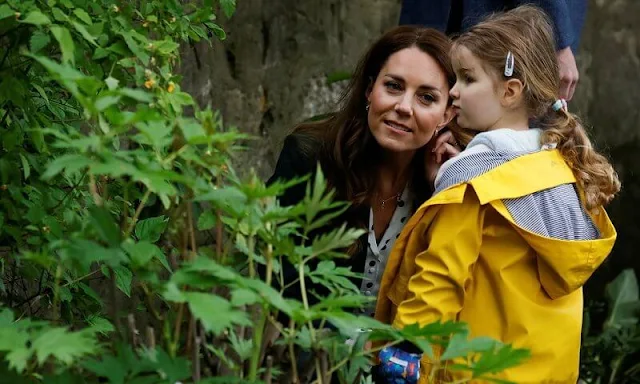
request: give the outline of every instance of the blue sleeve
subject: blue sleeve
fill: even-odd
[[[516,0],[517,5],[530,4],[536,5],[545,11],[551,19],[553,24],[556,42],[556,47],[558,50],[571,46],[574,51],[577,50],[580,35],[586,12],[587,6],[586,0],[538,0],[534,1],[528,0]]]

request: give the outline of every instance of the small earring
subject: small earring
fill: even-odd
[[[369,111],[370,105],[371,104],[367,104],[365,108],[366,111]]]

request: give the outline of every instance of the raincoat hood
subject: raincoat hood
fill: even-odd
[[[593,272],[611,252],[616,236],[616,232],[604,209],[600,208],[587,212],[575,197],[575,177],[559,152],[550,146],[542,148],[540,143],[541,129],[531,129],[524,131],[502,129],[494,131],[481,133],[474,138],[463,153],[445,163],[439,173],[436,183],[436,192],[442,192],[441,196],[436,195],[432,203],[445,199],[463,199],[465,186],[459,183],[466,181],[475,191],[482,204],[490,204],[507,219],[538,255],[538,269],[541,283],[549,296],[556,298],[569,294],[584,285]],[[456,191],[455,185],[464,189]]]

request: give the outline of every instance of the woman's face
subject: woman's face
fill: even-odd
[[[366,96],[369,102],[368,125],[374,137],[381,147],[392,152],[414,152],[428,143],[434,136],[436,130],[445,126],[452,119],[452,110],[448,107],[449,89],[445,72],[433,58],[416,47],[412,47],[398,51],[389,57]]]

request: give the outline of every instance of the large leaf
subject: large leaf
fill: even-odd
[[[50,356],[68,365],[72,363],[77,359],[88,354],[94,353],[97,349],[96,341],[92,332],[85,331],[73,332],[69,332],[63,328],[54,328],[43,333],[33,341],[33,347],[39,364],[43,364]]]
[[[155,245],[147,241],[141,241],[136,243],[126,242],[123,244],[123,248],[127,251],[131,259],[132,265],[137,268],[146,267],[149,262],[154,259],[160,260],[163,265],[166,258],[161,249]]]
[[[93,206],[89,209],[91,220],[95,229],[98,233],[101,239],[111,246],[119,246],[121,239],[121,235],[120,230],[115,222],[113,217],[105,207],[101,206]]]
[[[31,11],[21,22],[23,23],[37,25],[46,25],[51,23],[51,20],[45,15],[39,11]]]
[[[168,220],[165,216],[160,216],[142,220],[137,223],[135,229],[135,234],[138,239],[154,243],[158,241],[165,230],[167,226]]]
[[[220,5],[222,9],[226,16],[226,17],[230,18],[234,13],[236,8],[236,0],[218,0],[220,1]]]
[[[206,330],[212,332],[217,335],[234,325],[252,325],[247,313],[233,308],[230,302],[218,296],[211,294],[196,292],[190,292],[184,294],[191,310],[194,316],[198,318],[202,323]]]
[[[606,328],[621,328],[627,326],[634,326],[638,321],[638,315],[639,291],[637,279],[633,269],[625,269],[611,282],[606,286],[606,293],[609,305],[609,315],[604,326]]]
[[[51,31],[54,36],[58,42],[61,50],[62,54],[63,61],[73,64],[75,63],[75,57],[74,59],[75,49],[75,45],[73,41],[72,37],[68,29],[60,26],[55,25],[51,27]]]

